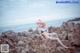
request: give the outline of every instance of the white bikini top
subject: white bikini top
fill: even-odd
[[[38,31],[41,35],[41,31],[48,32],[48,30],[44,28],[38,28]]]

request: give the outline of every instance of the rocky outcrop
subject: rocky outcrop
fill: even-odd
[[[77,18],[70,20],[68,21],[80,21],[80,17],[77,17]]]
[[[80,40],[79,42],[80,38],[80,25],[76,24],[72,22],[65,22],[60,26],[62,27],[49,27],[49,31],[50,33],[55,32],[59,35],[55,35],[58,36],[63,43],[64,44],[69,47],[71,48],[66,49],[61,46],[57,41],[48,39],[43,41],[37,32],[37,30],[35,30],[35,31],[31,29],[27,31],[23,32],[19,32],[17,33],[10,30],[2,33],[0,39],[0,44],[6,44],[4,43],[9,44],[10,48],[10,52],[8,53],[75,53],[76,50],[78,50],[76,49],[80,47]]]

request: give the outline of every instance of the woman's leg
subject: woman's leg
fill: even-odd
[[[46,39],[48,39],[48,33],[44,32],[43,34],[42,32],[42,36]]]
[[[41,38],[43,42],[44,40],[44,38],[41,34]]]
[[[60,40],[59,38],[52,37],[48,37],[53,40],[57,40],[64,48],[69,48],[63,44]]]
[[[63,47],[68,48],[68,47],[63,44],[57,36],[55,37],[50,37],[48,33],[42,33],[43,36],[44,34],[45,39],[49,39],[48,38],[53,40],[57,40]],[[56,33],[52,33],[51,35],[55,34],[56,36]]]
[[[63,44],[58,37],[57,40],[63,47],[68,48],[68,47]]]

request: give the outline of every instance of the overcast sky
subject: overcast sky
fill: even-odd
[[[0,0],[0,26],[15,25],[21,24],[30,23],[36,22],[37,19],[40,19],[44,21],[56,20],[60,19],[71,18],[80,17],[80,4],[56,4],[56,0]]]

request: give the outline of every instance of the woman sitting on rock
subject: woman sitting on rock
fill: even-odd
[[[69,48],[65,46],[60,40],[57,35],[59,34],[53,33],[48,33],[48,30],[45,23],[40,20],[38,20],[37,23],[38,27],[38,31],[42,39],[42,40],[49,39],[56,40],[65,48]],[[53,35],[54,37],[50,37]],[[55,35],[56,35],[57,36],[55,36]]]

